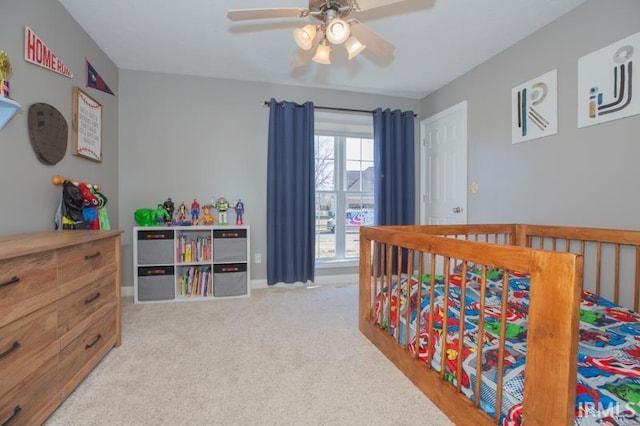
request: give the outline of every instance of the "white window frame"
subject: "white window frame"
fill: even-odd
[[[349,193],[344,188],[344,180],[346,176],[346,138],[350,137],[366,139],[373,139],[373,115],[364,115],[358,114],[315,111],[315,136],[327,136],[342,138],[342,143],[336,143],[334,151],[335,168],[334,172],[335,186],[333,191],[325,191],[329,193],[336,193],[335,224],[336,252],[334,258],[315,258],[316,268],[349,267],[358,265],[358,257],[345,258],[345,252],[346,243],[345,236],[345,225],[344,220],[338,220],[339,216],[345,218],[345,197],[338,195]]]

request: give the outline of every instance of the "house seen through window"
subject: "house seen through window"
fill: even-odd
[[[373,139],[369,136],[365,137],[339,134],[324,133],[315,135],[316,244],[315,255],[317,261],[324,261],[357,259],[359,255],[359,230],[360,226],[373,224],[374,204],[374,178]]]

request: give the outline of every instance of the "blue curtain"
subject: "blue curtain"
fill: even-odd
[[[314,148],[314,108],[311,102],[300,105],[290,102],[278,102],[271,98],[269,124],[267,187],[267,276],[268,284],[314,281],[315,237],[315,171]]]
[[[379,108],[373,112],[374,134],[374,170],[375,174],[374,187],[375,204],[374,219],[376,225],[406,225],[415,224],[415,179],[414,146],[414,113],[410,111],[402,112],[398,110],[392,111]]]

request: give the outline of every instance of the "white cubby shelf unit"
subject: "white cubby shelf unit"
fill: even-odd
[[[141,303],[210,300],[223,298],[246,297],[250,296],[250,272],[249,263],[250,243],[249,239],[250,231],[249,226],[226,225],[224,226],[168,226],[134,227],[133,239],[134,287],[134,303]]]

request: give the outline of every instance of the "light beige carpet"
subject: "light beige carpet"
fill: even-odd
[[[357,285],[335,286],[272,288],[253,291],[250,298],[218,300],[203,302],[134,305],[130,299],[124,299],[122,323],[123,342],[121,347],[112,350],[76,390],[47,421],[46,425],[406,425],[452,425],[446,417],[357,330]]]

